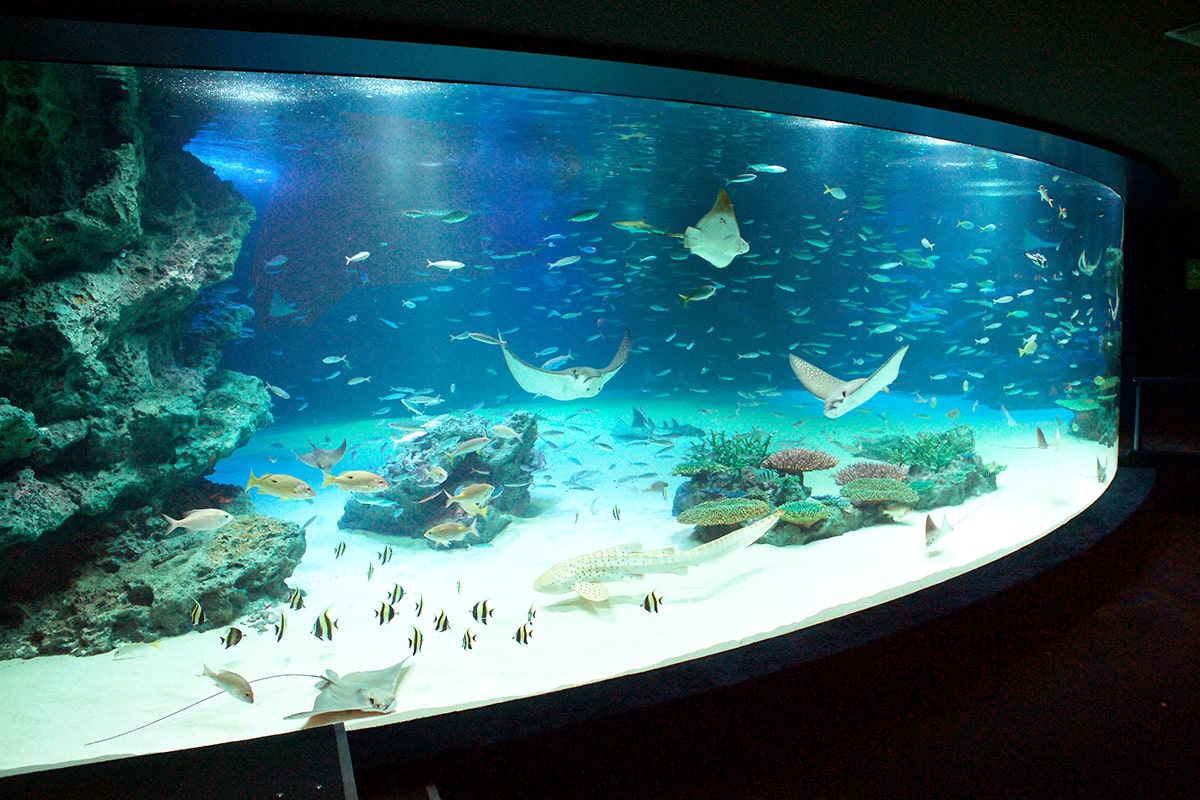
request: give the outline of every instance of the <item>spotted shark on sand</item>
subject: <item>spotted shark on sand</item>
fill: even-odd
[[[593,602],[602,602],[608,599],[609,593],[605,583],[609,582],[642,578],[645,574],[660,573],[685,574],[689,567],[708,562],[749,546],[768,532],[778,521],[781,514],[777,511],[757,521],[722,536],[710,542],[685,551],[678,551],[671,547],[645,551],[640,543],[625,544],[578,556],[557,563],[536,579],[532,587],[537,591],[549,594],[563,594],[573,591],[583,598]]]
[[[908,345],[903,345],[887,361],[868,377],[848,381],[837,378],[795,355],[789,355],[789,362],[795,375],[809,392],[824,402],[824,415],[829,418],[837,418],[862,405],[880,391],[888,393],[888,387],[898,376],[901,362],[908,349]]]
[[[524,361],[512,353],[505,341],[499,341],[506,363],[512,375],[522,389],[535,395],[563,401],[596,396],[610,379],[625,365],[632,348],[631,331],[626,327],[620,346],[608,365],[600,369],[583,366],[578,366],[555,370],[542,369]]]

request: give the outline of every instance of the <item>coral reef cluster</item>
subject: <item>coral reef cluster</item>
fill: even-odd
[[[1086,439],[1093,440],[1104,446],[1114,446],[1116,442],[1118,423],[1117,413],[1119,377],[1096,375],[1090,385],[1084,384],[1072,397],[1055,399],[1056,404],[1065,409],[1074,412],[1068,427],[1072,434]]]
[[[763,465],[770,455],[770,436],[754,430],[733,436],[711,430],[706,436],[690,446],[686,459],[672,469],[672,474],[689,477],[677,488],[673,504],[673,512],[677,516],[685,510],[707,501],[740,498],[762,501],[772,507],[793,500],[805,499],[809,494],[800,474],[784,474]]]
[[[780,522],[761,541],[779,545],[802,543],[838,534],[861,525],[861,515],[839,498],[810,499],[811,492],[802,479],[805,472],[834,468],[838,458],[821,450],[799,447],[770,451],[770,436],[756,430],[732,436],[714,431],[692,446],[685,461],[675,467],[672,473],[689,477],[677,489],[672,510],[681,523],[696,525],[695,535],[702,540],[710,540],[777,508],[785,510]]]
[[[94,564],[142,539],[146,554],[160,546],[148,534],[161,524],[155,513],[168,497],[195,481],[271,421],[269,397],[259,379],[216,368],[223,344],[238,337],[252,310],[201,290],[230,277],[255,212],[242,196],[183,148],[203,119],[138,80],[131,70],[64,65],[0,63],[0,85],[8,103],[0,125],[0,168],[7,178],[0,194],[0,516],[0,634],[19,625],[54,593],[94,572]],[[61,637],[97,643],[105,637],[68,627],[83,616],[58,621]],[[151,118],[166,121],[149,134]],[[270,555],[287,564],[285,552]],[[123,591],[114,575],[112,592]]]
[[[813,496],[803,481],[804,472],[832,469],[839,463],[836,456],[814,448],[796,447],[770,452],[770,437],[756,431],[732,437],[714,432],[693,446],[686,459],[672,471],[689,477],[677,490],[672,511],[680,523],[696,525],[695,536],[707,541],[777,509],[782,512],[780,521],[761,541],[781,546],[803,544],[868,525],[884,524],[901,520],[910,512],[961,503],[969,497],[996,489],[996,476],[1005,467],[983,461],[974,451],[974,433],[967,425],[959,425],[942,432],[887,436],[857,442],[859,453],[871,459],[852,463],[834,473],[833,482],[841,487],[839,496]]]
[[[917,510],[927,510],[942,506],[961,504],[968,498],[997,490],[996,477],[1006,466],[983,460],[976,452],[974,432],[968,425],[960,424],[939,432],[922,432],[915,435],[891,435],[859,441],[860,454],[865,457],[894,464],[908,465],[907,481],[918,496],[911,506]]]
[[[426,531],[440,523],[455,522],[468,527],[473,523],[478,534],[443,543],[428,540],[431,547],[467,547],[490,541],[511,522],[512,516],[524,514],[530,501],[529,487],[534,471],[544,466],[544,454],[534,448],[538,437],[537,421],[530,412],[516,412],[500,422],[518,435],[504,439],[489,433],[489,422],[475,413],[449,417],[387,461],[381,472],[391,488],[368,497],[370,502],[349,499],[338,526],[403,537],[423,537]],[[458,504],[448,502],[447,494],[454,494],[460,486],[482,482],[496,487],[484,513],[472,517]],[[451,454],[460,443],[487,437],[488,441],[480,448],[456,457]]]

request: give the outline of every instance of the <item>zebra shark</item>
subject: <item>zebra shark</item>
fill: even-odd
[[[670,546],[645,552],[640,543],[624,544],[567,559],[554,565],[534,581],[533,588],[537,591],[549,594],[562,594],[573,591],[588,601],[602,602],[608,599],[609,595],[605,582],[642,578],[645,574],[656,573],[685,574],[689,567],[708,562],[749,546],[763,536],[778,522],[781,512],[777,511],[759,520],[704,544],[681,552]]]

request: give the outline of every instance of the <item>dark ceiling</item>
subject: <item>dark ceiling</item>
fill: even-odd
[[[730,72],[894,97],[1031,125],[1139,156],[1163,168],[1179,185],[1180,195],[1163,213],[1187,223],[1200,218],[1200,49],[1167,37],[1166,31],[1200,21],[1200,4],[1178,0],[1127,2],[901,1],[719,2],[715,0],[604,0],[444,0],[435,4],[388,0],[175,0],[169,3],[46,2],[31,0],[20,9],[26,15],[409,40],[604,57]]]

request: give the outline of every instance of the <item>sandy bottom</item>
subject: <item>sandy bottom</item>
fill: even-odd
[[[1000,491],[944,510],[954,528],[931,553],[924,545],[924,514],[791,549],[757,545],[682,575],[652,575],[643,580],[609,584],[611,600],[596,606],[571,595],[538,595],[531,580],[557,561],[612,545],[640,541],[646,548],[694,546],[670,512],[670,499],[682,479],[669,473],[686,455],[690,439],[679,439],[674,449],[616,438],[630,430],[630,408],[639,404],[652,416],[737,433],[757,426],[776,433],[772,445],[827,448],[848,464],[853,457],[837,446],[870,431],[942,430],[953,424],[938,411],[899,397],[873,399],[872,412],[825,420],[796,392],[750,408],[700,394],[682,401],[608,392],[587,402],[522,405],[540,413],[546,437],[547,470],[538,473],[533,488],[537,516],[516,521],[489,546],[438,552],[419,542],[336,528],[348,495],[328,488],[311,504],[256,497],[260,512],[302,523],[310,518],[307,555],[288,584],[307,591],[306,608],[286,611],[288,628],[281,643],[262,619],[236,623],[247,635],[234,649],[222,648],[223,628],[171,638],[139,658],[57,656],[0,662],[0,774],[210,744],[295,730],[304,724],[283,717],[312,708],[315,680],[289,677],[256,683],[254,704],[241,703],[198,676],[202,663],[255,679],[283,673],[351,672],[383,668],[410,656],[409,639],[416,625],[424,636],[423,650],[409,661],[394,713],[349,721],[350,728],[395,722],[532,695],[645,670],[789,632],[910,593],[1012,552],[1059,526],[1094,501],[1106,487],[1095,476],[1098,457],[1115,473],[1116,450],[1066,436],[1048,451],[1035,448],[1035,424],[1052,436],[1057,409],[1018,413],[1014,427],[1000,413],[964,412],[960,421],[973,425],[982,458],[1009,466],[999,477]],[[387,441],[381,421],[307,429],[269,429],[216,469],[214,480],[243,484],[251,468],[312,478],[315,472],[293,460],[289,449],[306,450],[305,438],[360,443],[346,469],[378,468]],[[396,582],[406,590],[393,622],[381,627],[373,614]],[[89,747],[85,743],[134,728],[215,693],[219,696],[139,731]],[[315,618],[327,609],[339,621],[332,643],[311,635]],[[805,476],[816,494],[837,494],[829,472]],[[469,609],[485,598],[496,611],[485,627],[471,618]],[[533,638],[524,646],[512,638],[534,606]],[[641,603],[651,589],[664,599],[659,614],[646,613]],[[667,498],[645,489],[656,480],[668,480]],[[449,618],[449,631],[435,632],[434,619],[440,610]],[[494,423],[513,407],[479,411]],[[395,552],[388,565],[378,563],[385,543]],[[477,637],[471,651],[461,646],[467,628]]]

